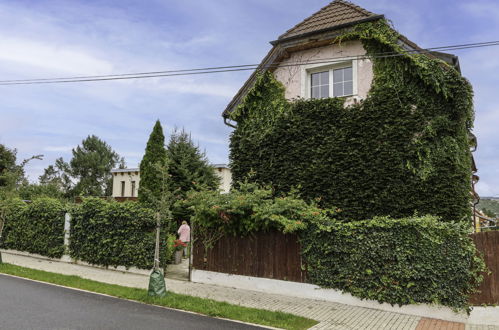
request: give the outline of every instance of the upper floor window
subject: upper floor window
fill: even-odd
[[[316,67],[308,67],[304,69],[304,77],[306,86],[302,93],[305,98],[317,98],[340,97],[356,95],[357,91],[356,76],[356,60],[348,61],[337,65]]]
[[[332,70],[333,78],[333,97],[349,96],[353,94],[353,73],[351,65],[350,67],[341,68]]]
[[[330,94],[329,93],[329,74],[328,70],[323,72],[311,73],[311,98],[328,98]]]

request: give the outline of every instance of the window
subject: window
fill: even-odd
[[[135,197],[135,187],[136,189],[135,185],[135,181],[131,181],[131,197]]]
[[[311,75],[311,98],[328,98],[329,96],[329,71],[325,71],[323,72],[312,73]]]
[[[124,197],[125,195],[125,181],[121,181],[121,197]]]
[[[353,76],[352,67],[346,67],[332,70],[333,78],[333,96],[336,97],[352,95],[353,93]]]
[[[322,98],[351,96],[357,94],[356,73],[356,59],[332,66],[321,67],[311,66],[303,69],[303,81],[306,83],[302,85],[302,93],[303,97],[317,99]]]

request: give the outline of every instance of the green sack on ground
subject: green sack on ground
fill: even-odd
[[[149,286],[148,291],[148,295],[151,296],[163,297],[166,296],[166,288],[163,271],[160,269],[157,269],[153,270],[150,276]]]

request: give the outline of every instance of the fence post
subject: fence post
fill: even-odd
[[[64,216],[65,221],[64,224],[64,250],[65,250],[64,254],[61,259],[62,261],[71,262],[73,261],[69,255],[69,247],[70,233],[70,229],[71,225],[70,224],[71,216],[67,211]]]

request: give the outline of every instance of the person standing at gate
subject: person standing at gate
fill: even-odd
[[[184,258],[187,257],[187,248],[190,242],[190,228],[186,221],[182,221],[182,225],[180,226],[178,230],[179,238],[182,242],[186,244],[186,245],[184,248],[183,254]]]

